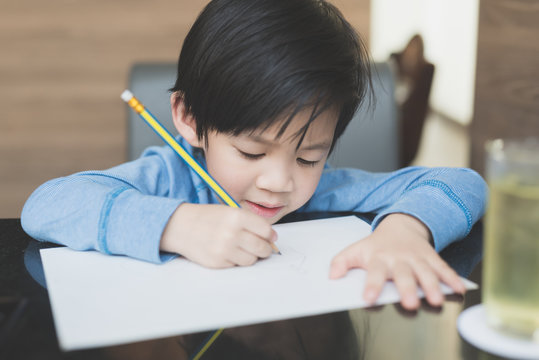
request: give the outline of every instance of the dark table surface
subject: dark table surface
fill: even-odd
[[[480,302],[480,292],[476,290],[467,293],[464,297],[455,295],[447,296],[444,305],[439,308],[430,307],[423,301],[420,309],[414,312],[404,311],[397,303],[374,308],[353,310],[241,327],[225,329],[201,359],[499,359],[475,348],[460,337],[456,325],[458,315],[466,308]],[[200,333],[88,350],[63,352],[59,349],[38,249],[55,245],[38,242],[26,235],[20,225],[20,219],[0,219],[0,359],[189,359],[210,333]],[[479,222],[464,240],[454,243],[440,254],[459,274],[481,283],[482,226]],[[330,217],[343,214],[310,214],[308,218]],[[307,219],[303,216],[286,219],[290,221]]]

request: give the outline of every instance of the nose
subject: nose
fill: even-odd
[[[271,164],[273,165],[268,167],[260,173],[256,180],[256,186],[261,189],[276,193],[289,192],[293,191],[294,185],[293,174],[289,166],[285,164]]]

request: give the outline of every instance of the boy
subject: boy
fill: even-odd
[[[371,303],[375,301],[387,279],[392,279],[399,290],[404,308],[415,309],[420,305],[415,291],[420,284],[430,304],[439,305],[444,301],[439,286],[440,279],[461,294],[465,289],[457,275],[436,253],[453,241],[463,237],[483,214],[486,188],[483,180],[471,170],[408,168],[391,173],[374,174],[354,169],[332,169],[324,165],[327,157],[358,107],[369,94],[370,78],[367,53],[355,32],[334,7],[322,0],[216,0],[209,3],[199,16],[185,40],[178,63],[178,77],[171,96],[173,121],[181,136],[180,141],[242,207],[235,209],[221,205],[210,189],[167,147],[148,149],[138,160],[104,171],[85,172],[47,182],[35,191],[25,205],[21,218],[24,229],[36,239],[61,243],[80,250],[94,249],[110,254],[121,254],[156,263],[164,262],[178,254],[207,267],[246,266],[271,255],[271,243],[277,239],[271,225],[292,211],[343,211],[376,212],[372,234],[341,252],[331,263],[330,278],[340,278],[353,266],[368,269],[364,298]]]

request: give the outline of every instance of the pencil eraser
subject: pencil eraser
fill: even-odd
[[[121,98],[126,102],[127,102],[133,98],[133,94],[128,90],[124,90],[122,94],[121,93]]]

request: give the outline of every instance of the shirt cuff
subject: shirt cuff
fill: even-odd
[[[402,213],[416,217],[428,227],[432,235],[435,248],[437,252],[441,251],[451,243],[456,240],[463,238],[469,233],[472,223],[470,212],[459,198],[449,189],[442,186],[422,186],[422,187],[407,191],[405,196],[390,207],[385,209],[377,215],[373,221],[372,225],[373,231],[384,218],[384,217],[392,213]]]
[[[105,253],[123,255],[154,263],[164,263],[179,255],[165,252],[160,252],[159,248],[162,233],[167,224],[170,217],[183,201],[179,199],[174,199],[154,196],[144,195],[133,189],[127,189],[116,196],[103,206],[100,220],[99,241],[100,250]]]

